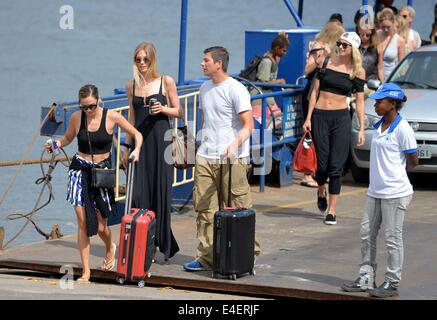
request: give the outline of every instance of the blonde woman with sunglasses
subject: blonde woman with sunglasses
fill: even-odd
[[[347,99],[352,93],[356,93],[357,99],[357,105],[356,110],[361,128],[359,132],[357,146],[364,145],[364,94],[365,72],[361,65],[361,55],[358,49],[361,42],[359,36],[354,32],[346,32],[341,35],[337,42],[337,48],[325,68],[319,64],[313,91],[310,98],[308,114],[303,127],[305,131],[311,130],[317,154],[317,165],[316,180],[318,185],[317,200],[318,209],[324,214],[326,213],[324,224],[333,225],[337,224],[336,215],[336,207],[341,188],[341,179],[345,163],[348,157],[350,142],[351,120]],[[329,203],[325,185],[329,177]]]

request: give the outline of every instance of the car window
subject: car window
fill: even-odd
[[[418,52],[409,55],[396,69],[392,76],[390,77],[389,82],[393,82],[398,83],[401,87],[408,88],[437,89],[437,52]]]

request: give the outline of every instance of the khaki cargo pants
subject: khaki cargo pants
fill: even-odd
[[[214,216],[215,212],[219,210],[218,199],[218,190],[220,182],[220,160],[207,159],[197,155],[196,160],[195,174],[194,178],[195,182],[195,187],[193,197],[195,210],[197,213],[197,238],[199,242],[197,249],[196,257],[204,267],[211,268],[213,261],[213,230]],[[247,180],[247,171],[248,165],[245,159],[240,158],[232,165],[231,207],[237,207],[252,208],[252,202],[250,192],[250,187]],[[224,201],[228,200],[228,189],[229,167],[225,165],[224,168],[223,185],[224,189],[222,192]],[[261,251],[259,243],[255,234],[255,255],[259,255]]]

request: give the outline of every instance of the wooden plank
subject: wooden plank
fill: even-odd
[[[172,277],[166,276],[153,275],[145,280],[145,284],[151,286],[161,286],[165,287],[169,286],[180,289],[199,290],[220,293],[228,293],[253,296],[267,298],[285,298],[300,299],[323,300],[369,300],[370,298],[353,294],[324,292],[291,288],[286,288],[240,283],[237,281],[224,281],[204,280]],[[26,262],[22,261],[9,261],[0,261],[0,268],[27,270],[57,274],[62,274],[60,272],[61,266]],[[106,272],[94,269],[91,272],[93,281],[104,280],[116,280],[116,272]],[[81,268],[73,268],[75,277],[81,275]]]

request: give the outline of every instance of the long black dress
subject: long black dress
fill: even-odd
[[[140,159],[135,171],[132,198],[132,207],[149,209],[155,212],[157,221],[157,225],[155,241],[155,245],[159,247],[159,251],[163,253],[166,261],[180,250],[177,242],[173,235],[171,228],[171,208],[173,173],[173,166],[164,162],[164,153],[166,149],[171,143],[171,141],[164,141],[164,135],[166,131],[170,129],[169,119],[167,115],[160,113],[156,115],[149,115],[149,100],[154,97],[163,105],[167,104],[166,96],[162,94],[162,83],[163,79],[161,76],[161,82],[159,93],[148,96],[144,102],[144,97],[135,96],[135,81],[133,81],[133,99],[132,103],[135,114],[135,128],[142,133],[143,139],[143,144],[140,153]]]

